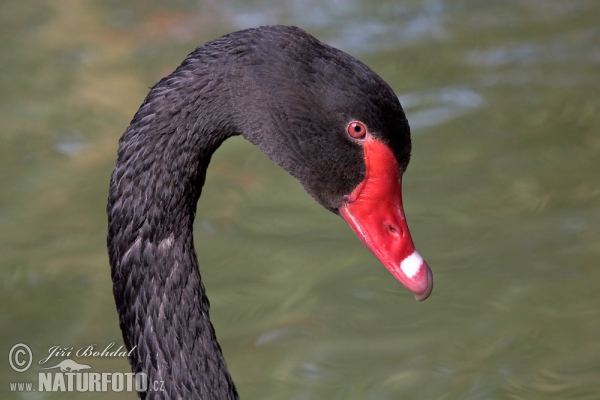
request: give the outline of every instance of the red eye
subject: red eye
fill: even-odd
[[[356,139],[361,139],[365,137],[367,132],[367,128],[365,124],[359,121],[354,121],[349,124],[347,129],[347,133],[352,137]]]

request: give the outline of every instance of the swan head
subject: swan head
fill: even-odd
[[[409,162],[411,150],[410,128],[397,96],[386,82],[363,63],[343,52],[322,43],[298,28],[273,27],[261,32],[235,51],[236,84],[230,91],[231,101],[238,112],[235,117],[236,130],[257,146],[270,158],[298,179],[307,192],[323,207],[343,217],[360,239],[399,281],[411,291],[417,300],[425,300],[431,292],[433,284],[431,269],[415,249],[404,214],[401,190],[402,176]]]

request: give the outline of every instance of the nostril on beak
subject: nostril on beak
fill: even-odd
[[[394,225],[390,224],[386,224],[386,227],[389,233],[395,236],[401,236],[400,233],[402,232]]]

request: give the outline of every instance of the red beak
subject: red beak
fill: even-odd
[[[433,275],[428,265],[415,249],[407,224],[403,208],[401,190],[401,176],[396,158],[388,146],[368,135],[363,144],[366,168],[365,178],[349,196],[339,209],[341,215],[367,247],[402,284],[412,292],[417,300],[425,300],[431,293],[433,286]]]

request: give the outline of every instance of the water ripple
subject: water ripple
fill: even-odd
[[[481,95],[466,87],[458,87],[452,86],[430,91],[410,93],[398,96],[403,107],[407,113],[410,123],[412,131],[417,131],[429,127],[442,124],[482,107],[485,105],[485,100]]]

